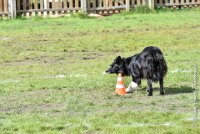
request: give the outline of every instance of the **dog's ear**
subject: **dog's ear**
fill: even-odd
[[[114,61],[116,62],[120,62],[121,60],[121,56],[117,56]]]
[[[123,63],[123,59],[125,59],[120,57],[122,56],[117,56],[114,61],[116,63],[119,65],[122,65]]]
[[[123,65],[126,61],[126,58],[123,57],[121,60],[121,62]]]

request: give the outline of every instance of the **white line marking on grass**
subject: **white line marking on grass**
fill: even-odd
[[[65,78],[67,76],[63,75],[56,75],[55,78]]]
[[[58,75],[54,76],[49,76],[43,77],[49,79],[54,79],[55,78],[56,79],[61,78],[65,78],[67,76],[63,75]]]
[[[191,70],[183,70],[176,68],[178,69],[176,69],[170,72],[173,73],[189,73],[193,71]]]
[[[193,121],[193,117],[191,117],[189,118],[185,119],[188,121]],[[197,120],[200,120],[200,117],[198,117]]]
[[[0,80],[0,83],[4,84],[13,83],[19,83],[21,81],[19,80],[12,79],[8,79],[6,80]]]
[[[78,74],[74,75],[69,75],[69,77],[87,77],[87,75],[85,74]]]
[[[73,124],[69,123],[67,124],[64,125],[66,126],[71,126]]]
[[[175,126],[175,124],[174,123],[166,122],[161,124],[149,123],[141,123],[135,122],[137,123],[125,124],[117,124],[113,126],[116,127],[139,127],[152,126]]]
[[[64,75],[60,74],[55,76],[48,76],[43,78],[52,79],[62,79],[68,77],[73,78],[74,77],[78,77],[76,78],[81,77],[87,77],[87,75],[85,74],[79,74],[71,75],[73,74],[68,75]]]
[[[12,38],[1,37],[0,40],[10,40]]]

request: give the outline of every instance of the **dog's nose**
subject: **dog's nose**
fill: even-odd
[[[105,71],[105,73],[110,74],[111,74],[112,70],[109,69]]]

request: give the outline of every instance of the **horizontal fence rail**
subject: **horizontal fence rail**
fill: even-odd
[[[200,0],[0,0],[0,17],[3,16],[16,16],[16,14],[19,16],[33,16],[37,15],[41,16],[52,15],[63,15],[68,14],[72,12],[81,12],[79,11],[90,13],[104,14],[103,15],[109,14],[118,13],[125,9],[129,12],[129,8],[134,8],[141,5],[146,5],[150,7],[152,9],[155,7],[167,7],[178,8],[191,7],[195,7],[200,6]]]

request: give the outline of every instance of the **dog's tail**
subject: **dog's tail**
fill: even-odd
[[[157,68],[157,72],[159,72],[162,78],[163,77],[167,74],[168,69],[167,64],[161,51],[160,52],[156,54],[156,60],[158,65]]]

